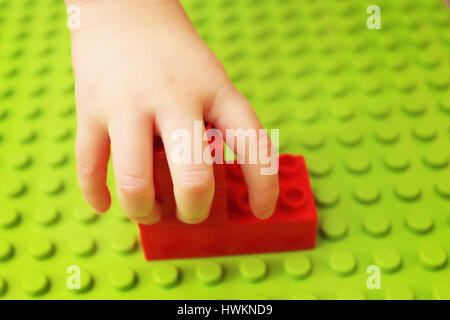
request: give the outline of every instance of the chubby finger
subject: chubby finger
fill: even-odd
[[[245,97],[229,82],[219,91],[213,104],[206,115],[208,121],[212,122],[222,133],[227,143],[242,161],[241,166],[245,180],[248,186],[249,198],[250,207],[255,216],[261,219],[267,219],[272,215],[275,209],[279,193],[278,172],[278,158],[272,147],[271,142],[266,130],[260,130],[263,129],[252,107]],[[226,129],[234,129],[233,132]],[[244,143],[244,148],[240,147]],[[228,134],[231,132],[235,134]]]
[[[164,112],[158,116],[158,125],[160,129],[161,135],[166,152],[173,183],[178,219],[189,224],[195,224],[204,221],[208,216],[214,194],[214,178],[210,151],[203,154],[203,150],[209,150],[208,142],[203,140],[203,135],[205,130],[201,108],[194,106],[186,105],[176,109],[178,113]]]
[[[109,208],[111,201],[110,194],[106,184],[107,168],[110,153],[109,146],[109,137],[106,129],[100,123],[93,119],[79,116],[78,119],[75,149],[76,154],[77,172],[78,181],[84,198],[98,213],[103,213]]]
[[[155,201],[155,194],[153,182],[153,133],[151,121],[147,115],[141,114],[131,114],[127,113],[113,117],[109,123],[109,131],[111,142],[114,172],[116,183],[116,189],[120,205],[129,218],[137,223],[146,224],[152,224],[158,222],[161,216],[161,211],[158,205]]]

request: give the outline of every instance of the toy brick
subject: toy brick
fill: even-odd
[[[248,200],[247,187],[238,164],[215,165],[215,172],[222,173],[224,167],[226,172],[226,192],[217,189],[208,219],[204,222],[196,225],[188,225],[176,220],[175,215],[175,206],[173,195],[162,198],[163,218],[159,223],[151,226],[140,225],[141,241],[146,259],[151,260],[230,255],[309,249],[314,248],[316,236],[317,214],[306,167],[303,156],[282,155],[279,160],[280,168],[280,195],[276,210],[272,217],[266,220],[257,219],[250,211]],[[225,179],[224,175],[219,179]]]

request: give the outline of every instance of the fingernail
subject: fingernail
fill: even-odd
[[[197,215],[182,215],[177,212],[177,218],[181,221],[187,224],[198,224],[204,221],[208,218],[208,214],[204,215],[200,214],[201,215],[195,214]]]
[[[265,220],[271,217],[273,214],[275,210],[275,207],[267,209],[266,209],[259,213],[258,217],[263,220]]]
[[[151,225],[156,223],[160,221],[159,217],[153,217],[147,216],[145,217],[134,217],[133,220],[134,221],[140,224],[147,225]]]

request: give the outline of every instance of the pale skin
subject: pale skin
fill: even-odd
[[[111,198],[106,184],[107,164],[111,153],[118,197],[121,207],[131,220],[143,224],[153,224],[161,219],[161,210],[155,198],[153,179],[153,135],[161,136],[167,155],[174,146],[170,133],[177,128],[184,128],[193,131],[193,121],[198,120],[207,121],[223,132],[228,128],[259,129],[261,125],[251,105],[230,81],[221,63],[199,36],[178,0],[66,0],[67,5],[77,4],[81,11],[81,29],[72,31],[72,54],[77,112],[76,155],[78,178],[84,198],[99,214],[107,211],[110,206]],[[198,164],[173,164],[168,157],[176,201],[178,218],[185,223],[193,224],[203,222],[209,213],[214,193],[214,179],[212,166],[206,163]],[[277,175],[261,175],[262,164],[242,165],[245,180],[249,188],[249,200],[252,211],[257,218],[265,219],[271,216],[275,208],[279,190]],[[270,142],[262,148],[270,148]]]

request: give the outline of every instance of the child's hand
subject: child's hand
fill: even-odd
[[[227,128],[259,129],[261,126],[250,104],[231,84],[220,62],[200,38],[177,0],[108,0],[74,1],[67,0],[68,4],[78,4],[81,10],[81,29],[72,31],[72,55],[76,86],[77,115],[78,123],[76,145],[76,155],[79,181],[84,197],[99,212],[105,212],[110,206],[110,197],[106,184],[106,175],[111,143],[113,163],[119,201],[123,209],[132,220],[145,224],[157,222],[162,212],[156,203],[153,182],[153,134],[161,136],[168,155],[175,144],[171,139],[172,130],[183,128],[193,131],[195,120],[208,121],[223,131]],[[173,163],[167,156],[173,181],[179,220],[189,223],[199,223],[207,217],[214,192],[214,182],[212,166],[207,164],[178,165]],[[274,210],[278,194],[278,175],[260,175],[261,165],[242,165],[248,187],[251,209],[258,218],[268,218]]]

